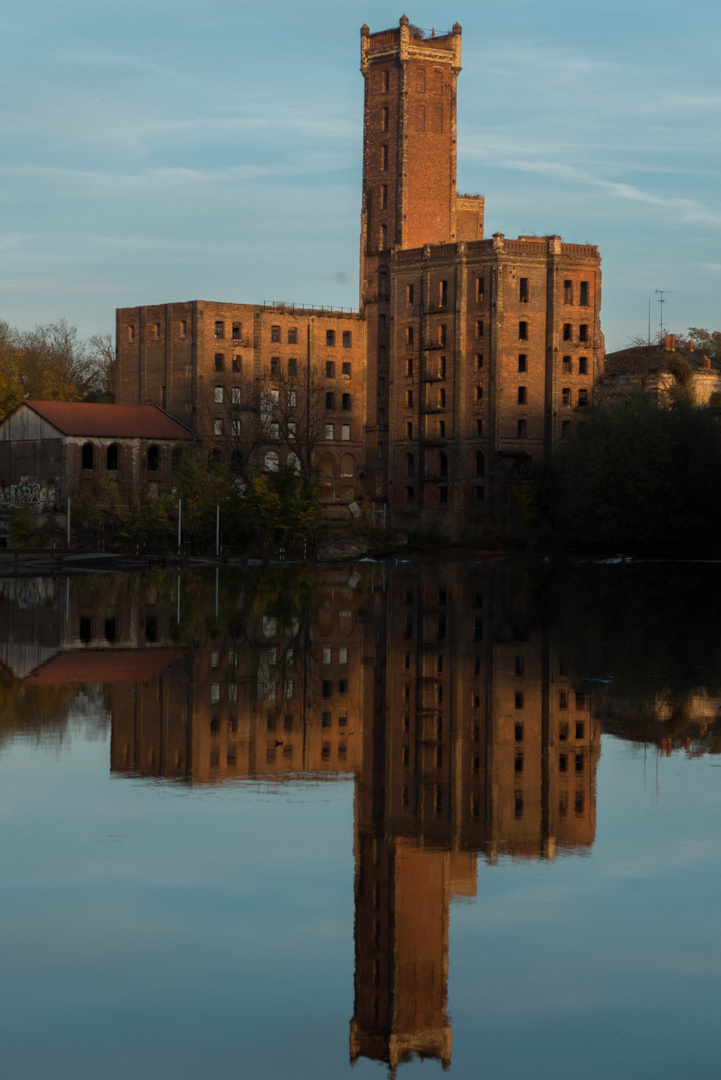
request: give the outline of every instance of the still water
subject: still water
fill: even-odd
[[[513,1080],[706,1077],[716,1075],[720,977],[721,631],[717,610],[721,570],[710,565],[540,567],[364,565],[358,567],[0,579],[0,1034],[4,1075],[14,1078],[322,1078],[436,1075]]]

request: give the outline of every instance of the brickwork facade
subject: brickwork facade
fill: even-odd
[[[195,302],[118,310],[118,402],[161,404],[223,455],[240,455],[262,469],[294,453],[320,474],[324,505],[343,509],[363,495],[388,507],[393,523],[443,522],[453,528],[494,517],[511,482],[532,462],[540,462],[554,444],[587,414],[602,361],[600,257],[594,245],[563,244],[559,236],[484,239],[484,199],[456,193],[456,93],[461,64],[461,26],[438,36],[424,36],[403,16],[398,27],[372,34],[366,25],[361,30],[361,69],[365,86],[359,313],[344,314],[302,309]],[[349,368],[348,385],[333,382]],[[285,406],[295,400],[293,420]]]

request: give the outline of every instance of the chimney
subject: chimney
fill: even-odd
[[[711,371],[711,360],[708,356],[704,355],[702,358],[702,370],[707,371]]]
[[[695,348],[695,344],[693,340],[691,338],[687,343],[686,347],[688,352],[694,352]]]
[[[676,347],[676,335],[672,334],[665,336],[663,340],[663,346],[664,350],[671,352],[675,351]]]

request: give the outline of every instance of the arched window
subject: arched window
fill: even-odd
[[[154,445],[149,447],[147,457],[147,465],[148,471],[158,471],[160,466],[160,448]]]
[[[355,464],[353,456],[349,454],[345,454],[341,456],[340,467],[340,474],[342,478],[353,478],[355,474]]]
[[[93,444],[87,443],[83,445],[81,453],[81,469],[94,469],[94,449]]]
[[[211,472],[218,468],[222,461],[222,455],[220,450],[218,448],[211,450],[208,456],[208,470]]]
[[[119,468],[119,448],[117,444],[112,444],[107,448],[106,459],[106,469],[109,471],[117,471]]]
[[[448,458],[445,452],[440,452],[438,457],[439,473],[440,477],[445,478],[448,476]]]
[[[415,474],[415,459],[413,453],[406,453],[404,461],[404,470],[407,478],[413,478]]]
[[[264,467],[266,472],[274,472],[278,471],[279,465],[279,459],[278,454],[272,450],[266,453],[264,459]]]
[[[301,463],[299,458],[295,453],[291,452],[288,456],[286,460],[286,465],[290,468],[296,473],[300,473],[301,469]]]
[[[231,458],[231,467],[234,472],[240,472],[243,465],[243,453],[237,449],[232,451]]]
[[[481,477],[485,475],[485,459],[484,455],[481,451],[477,451],[475,455],[475,473],[476,477]]]

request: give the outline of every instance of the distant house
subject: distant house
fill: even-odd
[[[721,366],[717,361],[699,353],[692,346],[677,347],[676,335],[667,335],[659,344],[635,345],[606,355],[603,375],[599,383],[599,399],[605,402],[639,392],[660,402],[669,401],[678,390],[687,390],[696,405],[707,405],[714,394],[721,394]]]
[[[172,449],[177,443],[194,441],[194,433],[156,406],[134,406],[59,402],[25,401],[0,421],[0,505],[11,506],[27,502],[38,512],[60,507],[68,497],[80,491],[95,491],[102,484],[110,484],[120,498],[135,490],[145,489],[152,495],[157,495],[161,483],[170,481]]]

